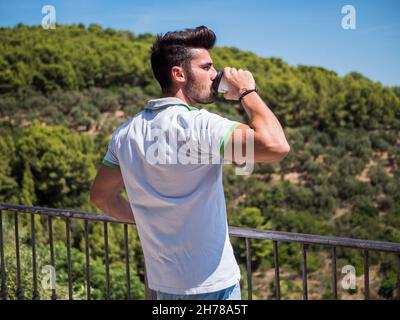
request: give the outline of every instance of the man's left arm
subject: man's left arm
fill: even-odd
[[[93,183],[90,193],[90,200],[92,204],[115,219],[130,223],[135,223],[133,214],[129,202],[122,198],[120,193],[124,185],[122,174],[120,168],[112,168],[102,164]]]

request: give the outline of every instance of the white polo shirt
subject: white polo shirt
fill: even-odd
[[[143,249],[149,288],[173,294],[197,294],[218,291],[236,284],[240,279],[240,270],[236,261],[229,238],[222,175],[223,158],[216,164],[215,160],[223,152],[225,143],[238,123],[202,109],[192,108],[176,97],[167,97],[148,101],[146,108],[115,130],[102,164],[114,167],[120,167]],[[205,163],[208,156],[213,159]]]

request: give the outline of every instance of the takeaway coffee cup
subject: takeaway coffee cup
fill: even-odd
[[[228,92],[228,85],[224,76],[223,71],[219,71],[218,70],[217,75],[213,82],[212,86],[215,92],[221,93],[225,93]]]

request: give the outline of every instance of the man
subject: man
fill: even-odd
[[[229,238],[222,178],[222,161],[205,163],[193,161],[200,153],[235,161],[236,154],[226,155],[226,147],[232,145],[233,149],[246,150],[246,143],[254,143],[254,154],[249,155],[254,162],[269,162],[282,160],[290,150],[280,123],[255,90],[255,82],[250,72],[226,67],[224,73],[229,89],[224,98],[231,100],[240,100],[250,119],[249,125],[238,123],[193,106],[214,102],[218,93],[211,86],[217,74],[209,53],[216,41],[216,36],[209,28],[202,27],[176,32],[170,32],[157,38],[152,47],[151,60],[153,72],[162,89],[162,98],[150,100],[142,111],[117,129],[114,133],[103,161],[91,190],[91,202],[106,213],[123,221],[136,223],[144,254],[149,288],[153,290],[156,299],[240,299],[240,271],[234,256]],[[124,185],[130,202],[124,200],[119,194]],[[246,140],[246,133],[250,132],[253,140]]]

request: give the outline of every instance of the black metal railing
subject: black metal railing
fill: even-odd
[[[131,300],[129,249],[128,245],[129,241],[128,224],[117,220],[105,215],[95,213],[58,209],[5,204],[0,204],[0,279],[1,283],[0,292],[0,299],[8,299],[8,292],[6,278],[7,273],[4,254],[3,221],[3,212],[14,213],[16,268],[16,278],[17,286],[16,295],[17,299],[24,299],[24,288],[22,287],[20,258],[18,218],[20,214],[31,214],[31,237],[33,286],[32,299],[40,299],[38,287],[38,282],[36,262],[35,225],[34,214],[47,216],[48,223],[50,264],[55,267],[53,236],[53,228],[52,224],[54,218],[62,218],[65,222],[67,253],[68,298],[73,300],[73,278],[71,264],[71,241],[70,237],[71,219],[84,219],[84,233],[86,265],[86,299],[91,300],[91,283],[88,221],[92,221],[104,224],[104,243],[106,286],[106,299],[110,299],[111,295],[108,236],[108,225],[112,223],[124,225],[124,246],[126,273],[126,298]],[[301,247],[302,285],[302,296],[304,300],[308,300],[307,265],[307,245],[317,245],[330,248],[332,266],[331,270],[332,276],[332,292],[334,300],[338,298],[337,291],[336,249],[341,247],[362,250],[364,259],[364,299],[370,299],[369,266],[369,252],[373,251],[393,253],[397,258],[397,299],[400,299],[400,244],[396,243],[338,237],[334,237],[276,231],[229,227],[229,236],[244,238],[246,247],[246,263],[248,299],[252,299],[251,239],[271,240],[273,245],[273,257],[275,274],[274,279],[275,299],[281,299],[279,261],[279,243],[299,243]],[[152,295],[147,285],[146,271],[144,269],[145,279],[146,299],[151,299]],[[56,300],[57,296],[56,287],[52,289],[51,299]]]

